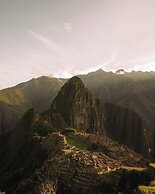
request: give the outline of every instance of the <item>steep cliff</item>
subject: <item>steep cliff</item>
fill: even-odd
[[[143,120],[141,116],[137,113],[133,111],[128,108],[124,108],[120,106],[116,105],[112,103],[105,103],[104,108],[104,113],[106,118],[106,122],[105,122],[108,135],[112,138],[119,142],[119,143],[127,145],[131,148],[137,152],[142,154],[146,157],[151,157],[153,154],[153,145],[152,147],[153,140],[153,136],[150,132],[150,131],[147,127],[146,121]]]
[[[93,97],[85,87],[83,83],[80,78],[76,77],[73,77],[62,87],[58,94],[53,101],[50,111],[51,122],[54,123],[54,126],[57,127],[56,125],[60,124],[61,117],[63,121],[62,120],[63,125],[58,127],[63,128],[66,122],[66,126],[72,127],[80,131],[88,132],[93,133],[104,133],[103,118],[103,116],[100,105],[99,100],[93,98]],[[58,115],[60,116],[55,116]]]

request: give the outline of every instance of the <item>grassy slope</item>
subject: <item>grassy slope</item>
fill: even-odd
[[[0,91],[0,102],[6,103],[7,105],[20,106],[34,106],[32,107],[37,108],[41,111],[46,110],[44,109],[49,108],[49,100],[51,104],[54,97],[57,93],[60,88],[64,83],[65,80],[61,80],[54,78],[49,78],[44,76],[39,78],[30,80],[30,81],[20,84],[12,88],[5,89]],[[42,103],[45,99],[44,105],[39,104]],[[45,105],[48,104],[47,106]]]
[[[66,137],[67,143],[71,146],[75,146],[76,148],[90,150],[90,148],[91,144],[83,139],[81,138],[79,138],[75,136],[68,136]]]
[[[5,89],[0,91],[0,132],[12,130],[15,126],[17,122],[27,110],[33,107],[40,111],[41,112],[49,108],[50,104],[51,104],[53,99],[62,85],[63,85],[65,80],[60,80],[55,78],[41,77],[39,78],[30,80],[30,81],[20,84],[12,88]]]

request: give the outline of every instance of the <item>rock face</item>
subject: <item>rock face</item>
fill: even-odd
[[[13,131],[6,134],[3,134],[0,138],[0,155],[1,159],[0,162],[0,166],[3,166],[3,168],[0,168],[0,187],[1,189],[6,191],[6,193],[11,194],[13,193],[16,187],[19,183],[20,181],[24,179],[36,169],[41,167],[41,166],[43,162],[47,157],[47,153],[42,144],[40,143],[42,139],[38,136],[34,136],[33,133],[33,127],[34,123],[38,122],[39,118],[39,114],[37,113],[35,109],[31,109],[25,113],[23,117],[19,122],[17,126]]]
[[[120,106],[116,105],[112,103],[106,103],[104,106],[104,112],[106,119],[105,125],[106,125],[107,132],[109,136],[117,141],[122,144],[124,144],[131,147],[131,148],[137,152],[142,154],[146,157],[150,157],[153,155],[152,151],[152,145],[151,147],[152,141],[152,136],[150,132],[147,128],[147,126],[145,122],[139,114],[127,108],[124,108]],[[149,151],[148,147],[149,148],[151,149]]]
[[[39,116],[40,117],[38,112],[33,108],[32,108],[28,110],[24,115],[22,119],[21,118],[17,125],[15,129],[11,132],[11,145],[14,145],[25,139],[30,138],[32,134],[32,128],[33,124],[37,122],[39,120]]]
[[[103,121],[103,115],[100,108],[99,100],[93,98],[89,91],[85,88],[83,83],[80,78],[76,77],[73,77],[63,86],[58,94],[54,100],[51,107],[50,114],[51,120],[54,124],[56,128],[59,123],[60,125],[60,119],[63,126],[59,126],[59,128],[62,127],[62,129],[65,125],[71,127],[72,127],[80,131],[88,132],[93,133],[104,132]]]
[[[20,120],[19,120],[17,125],[13,131],[3,134],[0,137],[0,156],[3,156],[3,160],[7,154],[7,152],[11,151],[16,145],[21,144],[21,145],[32,137],[32,132],[33,124],[37,122],[38,121],[40,116],[39,115],[36,110],[32,108],[33,109],[28,110]],[[2,159],[1,161],[3,161]]]

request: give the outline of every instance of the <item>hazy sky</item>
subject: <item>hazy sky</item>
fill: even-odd
[[[126,71],[135,70],[155,70],[155,0],[0,0],[0,88],[7,87],[29,79],[43,75],[48,75],[62,77],[69,77],[76,74],[83,73],[101,68],[107,71],[114,71],[123,67]]]

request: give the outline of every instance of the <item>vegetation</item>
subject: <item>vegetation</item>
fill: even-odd
[[[53,132],[54,128],[49,124],[43,121],[41,121],[36,125],[34,125],[32,129],[33,133],[37,134],[38,135],[45,136],[49,134],[47,133]]]
[[[76,133],[78,131],[76,129],[70,128],[66,128],[62,131],[62,134],[66,135],[64,134]]]
[[[40,112],[47,110],[50,106],[55,96],[65,81],[66,80],[62,79],[51,78],[43,76],[36,79],[33,79],[27,82],[23,83],[20,84],[14,87],[5,89],[4,90],[0,90],[0,113],[2,118],[3,118],[0,122],[0,134],[4,132],[7,132],[13,130],[17,124],[19,120],[27,110],[33,107],[39,111]]]
[[[98,144],[92,143],[88,140],[82,137],[81,137],[74,135],[74,131],[72,134],[68,133],[66,135],[66,140],[68,144],[68,145],[73,146],[77,148],[90,151],[95,152],[101,151],[101,149],[96,145]]]
[[[86,141],[85,140],[75,136],[68,136],[66,137],[67,143],[71,146],[75,146],[76,148],[83,149],[87,149],[87,151],[90,147],[90,143]]]

